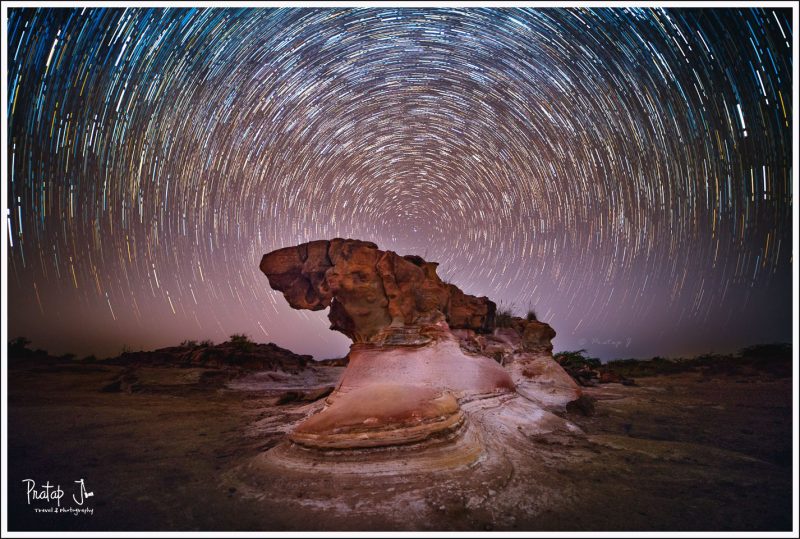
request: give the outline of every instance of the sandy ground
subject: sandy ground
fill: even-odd
[[[583,432],[560,429],[550,433],[508,432],[503,422],[489,421],[500,410],[481,403],[464,404],[476,429],[469,441],[486,449],[476,464],[458,465],[441,452],[442,471],[416,466],[414,449],[375,457],[393,462],[387,469],[334,456],[339,472],[325,466],[283,467],[267,456],[286,451],[285,430],[317,405],[305,403],[276,404],[283,391],[330,385],[343,372],[337,367],[304,374],[302,381],[282,373],[262,373],[218,387],[198,384],[202,370],[153,368],[139,374],[145,391],[134,393],[106,393],[99,390],[120,373],[120,367],[93,365],[38,366],[16,362],[9,370],[9,526],[11,530],[598,530],[791,530],[791,379],[766,375],[705,377],[695,373],[637,379],[637,386],[609,384],[586,390],[598,400],[596,416],[564,415]],[[46,481],[60,485],[65,494],[58,506],[54,500],[28,500],[26,478],[35,480],[37,491]],[[90,508],[93,513],[36,513],[36,507]],[[93,495],[79,505],[72,498],[79,478]]]

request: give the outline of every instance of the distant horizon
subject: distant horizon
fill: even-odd
[[[673,355],[654,354],[650,356],[625,356],[599,357],[595,355],[588,349],[577,348],[559,350],[554,347],[553,355],[564,352],[576,352],[584,349],[587,357],[596,357],[604,363],[611,361],[628,359],[643,360],[650,360],[656,358],[673,359],[692,358],[704,355],[734,355],[750,347],[769,346],[789,346],[793,349],[794,345],[792,341],[775,341],[771,342],[756,342],[746,345],[725,350],[714,350],[692,353]],[[71,351],[57,352],[37,346],[35,342],[31,341],[27,348],[33,351],[41,350],[53,357],[59,357],[72,354],[77,361],[93,356],[99,360],[111,359],[126,353],[150,352],[166,348],[180,347],[183,342],[193,341],[198,345],[205,341],[210,341],[215,346],[230,341],[230,336],[227,340],[216,341],[212,339],[184,339],[171,345],[158,346],[151,348],[143,348],[127,347],[114,354],[83,353],[77,354]],[[251,336],[244,334],[253,342],[260,345],[273,344],[298,355],[310,355],[314,361],[322,361],[346,358],[347,354],[328,357],[317,357],[311,354],[303,354],[274,342],[253,340]],[[28,338],[22,335],[9,338],[6,348],[15,340],[19,338]]]

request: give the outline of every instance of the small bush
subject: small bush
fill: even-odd
[[[495,313],[495,327],[512,327],[514,322],[514,308],[513,304],[509,304],[501,303],[498,307]]]
[[[198,346],[198,345],[197,341],[191,340],[184,340],[184,341],[180,343],[180,346],[184,348],[194,348]]]
[[[585,356],[586,350],[582,349],[577,351],[565,351],[554,354],[554,358],[562,367],[578,369],[587,368],[594,369],[601,366],[601,361],[597,358],[589,357]]]
[[[582,349],[577,351],[567,351],[556,353],[553,357],[566,372],[581,385],[594,385],[599,376],[598,368],[601,366],[601,361],[597,358],[589,357],[585,356],[586,350]]]
[[[246,352],[252,350],[255,345],[254,341],[251,341],[248,335],[244,334],[234,334],[230,336],[230,341],[239,351]]]
[[[537,315],[534,309],[529,309],[526,315],[526,320],[529,321],[538,321]]]

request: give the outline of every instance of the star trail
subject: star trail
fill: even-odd
[[[399,8],[325,9],[131,8],[9,9],[7,94],[9,337],[23,335],[50,351],[107,354],[172,345],[189,338],[220,341],[236,331],[320,358],[343,356],[350,341],[328,329],[325,314],[293,311],[258,270],[258,261],[267,251],[316,239],[351,237],[375,242],[382,248],[438,261],[440,274],[470,294],[485,295],[523,315],[529,307],[557,330],[556,350],[584,348],[601,357],[645,357],[732,350],[757,342],[791,341],[792,187],[792,33],[790,9],[569,9]]]

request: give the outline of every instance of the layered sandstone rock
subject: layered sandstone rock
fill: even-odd
[[[464,423],[464,416],[454,396],[449,392],[425,386],[388,384],[371,384],[340,394],[333,404],[299,425],[290,435],[293,441],[302,445],[326,449],[347,449],[380,447],[390,445],[403,445],[423,441],[435,436],[444,436],[458,431]]]
[[[502,365],[513,381],[517,393],[547,409],[554,410],[564,409],[568,403],[578,399],[581,394],[578,384],[572,378],[552,357],[552,339],[556,332],[547,324],[514,317],[508,327],[496,328],[491,334],[480,335],[471,330],[453,330],[458,339],[463,350],[492,358]]]
[[[328,241],[316,241],[274,251],[263,256],[260,267],[274,289],[281,291],[293,308],[318,310],[330,307],[331,327],[353,339],[348,365],[338,387],[325,401],[325,407],[295,427],[289,437],[296,444],[311,449],[335,451],[437,443],[464,435],[469,422],[459,403],[481,400],[508,408],[508,413],[489,415],[512,420],[524,431],[537,433],[537,423],[563,421],[545,410],[563,408],[581,395],[577,386],[551,357],[553,329],[545,323],[514,318],[502,328],[495,327],[495,304],[487,298],[468,295],[437,277],[437,263],[380,249],[372,242],[338,238]],[[465,455],[454,460],[460,463],[477,456],[474,443],[460,443]]]

